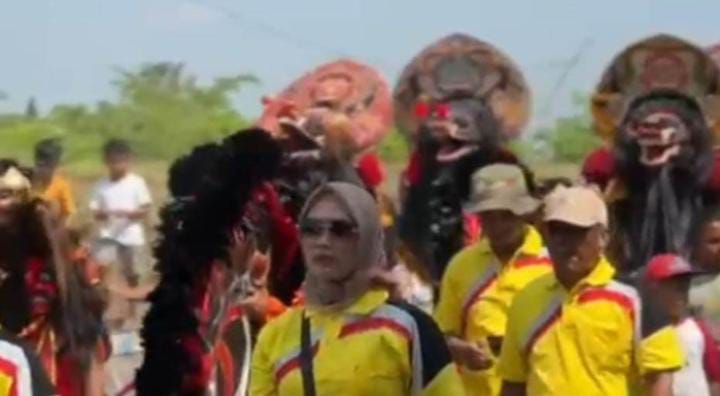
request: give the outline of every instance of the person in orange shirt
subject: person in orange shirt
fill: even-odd
[[[35,165],[32,183],[34,189],[38,195],[48,202],[53,210],[57,211],[63,220],[67,220],[76,210],[75,201],[72,192],[70,184],[64,177],[58,174],[57,170],[62,158],[63,150],[58,140],[53,138],[42,140],[35,145],[34,154]]]

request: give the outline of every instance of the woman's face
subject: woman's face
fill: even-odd
[[[319,198],[310,209],[300,225],[301,243],[306,266],[309,273],[321,278],[331,281],[343,281],[354,273],[358,262],[358,254],[364,254],[358,251],[359,237],[357,224],[343,208],[336,198],[328,194]]]
[[[694,259],[703,269],[715,272],[720,272],[720,221],[713,221],[706,224],[701,231]]]

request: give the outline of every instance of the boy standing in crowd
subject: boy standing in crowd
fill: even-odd
[[[691,277],[697,273],[686,260],[679,256],[670,254],[662,254],[654,257],[647,266],[644,279],[651,285],[651,291],[662,304],[665,311],[674,325],[677,332],[686,357],[686,363],[682,369],[673,374],[673,396],[718,396],[720,391],[720,355],[713,339],[703,321],[690,315],[688,291],[690,287]]]
[[[62,147],[57,139],[50,138],[42,140],[35,145],[34,154],[34,161],[33,186],[36,192],[51,205],[52,209],[58,212],[65,222],[76,210],[75,202],[69,182],[62,176],[58,174],[57,169],[62,159],[63,151]]]
[[[146,243],[143,225],[152,203],[149,191],[144,179],[130,171],[132,153],[129,145],[125,140],[114,139],[107,142],[103,149],[104,160],[108,170],[108,176],[100,181],[93,190],[89,206],[98,224],[98,237],[95,248],[95,256],[99,263],[105,266],[109,275],[108,283],[120,281],[132,287],[137,286],[139,278],[139,261]],[[116,296],[110,299],[107,314],[107,319],[112,327],[120,327],[124,320],[134,315],[134,304]]]
[[[708,326],[711,333],[716,342],[720,341],[720,207],[712,206],[698,213],[691,224],[688,247],[691,264],[697,267],[703,274],[692,278],[689,296],[690,305],[693,315],[700,316]]]

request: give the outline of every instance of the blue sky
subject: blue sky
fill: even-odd
[[[130,68],[149,61],[179,61],[205,81],[217,76],[249,72],[258,76],[263,83],[239,93],[236,101],[238,108],[246,114],[258,115],[261,95],[279,90],[299,74],[315,65],[342,56],[350,56],[376,66],[393,82],[406,62],[425,45],[448,33],[465,32],[493,43],[509,55],[521,66],[533,89],[535,106],[534,123],[544,123],[556,116],[571,112],[570,95],[572,91],[590,91],[612,56],[630,42],[657,32],[677,34],[704,46],[720,41],[720,0],[599,0],[595,1],[545,0],[507,0],[503,1],[461,0],[424,1],[414,0],[99,0],[7,0],[0,7],[0,90],[9,96],[0,102],[0,111],[22,110],[30,96],[35,96],[42,111],[57,103],[87,103],[113,98],[113,66]],[[559,90],[554,89],[570,60],[579,53],[579,58]]]

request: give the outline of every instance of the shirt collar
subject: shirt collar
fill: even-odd
[[[608,261],[606,257],[602,256],[593,270],[574,287],[572,291],[576,291],[586,287],[598,287],[607,285],[613,278],[616,271],[613,265]],[[550,287],[562,287],[556,277],[554,277],[553,281],[550,285]]]
[[[382,289],[370,289],[353,303],[342,311],[343,314],[366,315],[370,313],[382,305],[388,300],[389,296],[388,292]],[[313,309],[309,307],[305,309],[309,318],[318,315],[325,313],[321,310]]]
[[[545,248],[544,243],[540,234],[534,226],[527,225],[523,242],[513,256],[511,261],[515,261],[517,258],[525,256],[535,257],[541,254]],[[482,238],[478,246],[481,252],[485,254],[494,254],[487,238]]]
[[[614,276],[616,271],[612,264],[608,261],[606,257],[602,256],[598,264],[588,276],[587,276],[579,283],[583,285],[594,286],[603,286],[608,284],[612,280]]]
[[[545,249],[544,242],[540,234],[534,226],[528,226],[524,241],[516,254],[516,257],[527,256],[532,256],[532,257],[540,255]]]

